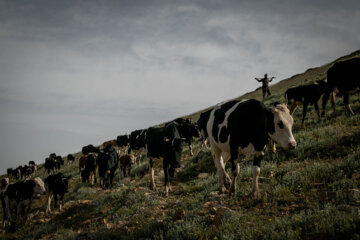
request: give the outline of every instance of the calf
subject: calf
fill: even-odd
[[[98,170],[100,181],[100,185],[105,188],[106,188],[113,185],[113,180],[115,172],[119,162],[119,158],[118,154],[115,149],[112,145],[108,145],[103,151],[98,154],[97,160],[98,166]]]
[[[10,221],[11,225],[17,222],[22,222],[26,221],[28,213],[29,213],[31,206],[32,199],[38,194],[45,194],[45,189],[44,182],[38,177],[33,180],[29,180],[18,182],[11,184],[7,185],[7,186],[3,192],[3,195],[6,208],[7,217]],[[13,213],[13,212],[15,212],[15,217]]]
[[[307,111],[307,108],[309,104],[313,104],[320,120],[320,112],[318,104],[318,102],[322,95],[326,92],[327,86],[325,80],[320,80],[313,84],[312,84],[290,88],[285,92],[285,99],[287,99],[287,103],[290,108],[290,114],[292,115],[296,109],[298,105],[303,105],[303,111],[302,124],[300,125],[304,126],[304,123]]]
[[[154,177],[154,163],[155,159],[163,158],[163,168],[165,176],[165,195],[167,196],[169,191],[171,191],[169,179],[169,176],[174,174],[175,168],[180,168],[180,163],[182,147],[182,139],[177,128],[177,124],[171,123],[164,127],[157,127],[159,128],[152,127],[147,130],[146,145],[147,152],[147,156],[149,160],[150,170],[150,189],[156,189]]]
[[[96,169],[97,165],[96,156],[95,154],[87,154],[85,160],[85,165],[84,170],[81,171],[81,174],[82,182],[90,182],[91,184],[92,185],[93,185],[95,181],[96,184]]]
[[[254,99],[239,101],[230,101],[219,105],[212,110],[207,125],[207,132],[214,155],[214,159],[219,177],[220,188],[220,192],[224,192],[225,188],[230,190],[230,194],[236,194],[236,179],[239,173],[240,169],[239,165],[235,163],[240,154],[254,156],[252,171],[253,175],[253,191],[254,197],[260,197],[258,186],[258,179],[260,172],[260,163],[263,158],[265,148],[270,138],[286,149],[292,149],[296,147],[296,142],[293,136],[292,131],[293,119],[285,105],[277,105],[274,110],[269,110],[260,102]],[[230,158],[232,165],[233,177],[232,182],[225,169],[226,161]]]
[[[63,200],[65,194],[68,190],[68,184],[69,180],[71,177],[71,175],[67,177],[65,176],[60,172],[59,173],[51,175],[48,176],[45,180],[46,189],[47,195],[47,202],[46,213],[51,213],[51,199],[53,196],[54,200],[54,208],[58,207],[57,206],[58,196],[59,194],[59,201],[60,199],[59,207],[59,211],[61,211],[62,210]]]
[[[349,60],[337,62],[327,71],[327,79],[328,89],[323,98],[322,106],[323,110],[322,115],[325,115],[325,110],[328,99],[331,93],[333,94],[332,103],[333,109],[335,112],[335,99],[333,91],[339,95],[343,97],[343,102],[346,110],[349,115],[353,115],[354,113],[351,108],[349,101],[349,94],[354,94],[360,90],[360,57],[354,58]]]
[[[121,156],[119,159],[120,170],[123,174],[124,177],[126,177],[126,171],[128,168],[128,174],[130,174],[131,166],[135,164],[135,157],[133,155],[128,154]]]

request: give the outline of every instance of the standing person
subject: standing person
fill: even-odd
[[[269,88],[269,83],[276,77],[271,77],[270,80],[267,76],[267,73],[266,75],[265,73],[264,78],[260,79],[261,78],[255,78],[255,80],[259,81],[257,82],[262,82],[262,87],[263,97],[263,101],[264,101],[266,93],[267,93],[269,97],[271,94]]]

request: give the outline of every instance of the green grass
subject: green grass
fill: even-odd
[[[79,182],[78,163],[80,153],[75,154],[76,160],[73,164],[64,166],[61,171],[72,176],[66,197],[64,211],[50,216],[42,216],[45,209],[45,198],[34,200],[32,211],[35,215],[21,228],[14,232],[1,232],[0,239],[75,239],[79,237],[94,239],[360,239],[360,95],[353,95],[350,99],[353,109],[358,114],[350,117],[346,116],[340,99],[337,100],[336,110],[334,114],[328,105],[327,116],[319,121],[312,106],[309,108],[304,129],[300,125],[302,110],[297,110],[294,115],[295,122],[293,132],[299,146],[291,152],[278,148],[277,153],[273,154],[267,150],[261,169],[260,190],[263,198],[255,201],[251,196],[251,174],[252,158],[246,158],[240,163],[241,171],[237,180],[238,192],[234,198],[217,194],[218,178],[210,150],[202,150],[198,141],[194,147],[195,156],[190,157],[188,149],[184,147],[182,167],[171,182],[174,191],[164,198],[162,164],[156,164],[157,185],[158,191],[149,190],[149,176],[146,159],[132,168],[130,176],[123,178],[120,173],[115,175],[115,186],[108,190],[102,190],[97,183],[93,186]],[[277,101],[284,102],[283,92],[289,87],[322,79],[331,63],[294,76],[276,84],[271,87],[272,97],[264,102],[268,106]],[[238,97],[261,99],[261,90]],[[41,166],[36,176],[45,177],[43,166]],[[344,59],[360,55],[359,51],[343,58]],[[201,112],[188,116],[196,120]],[[220,214],[219,208],[226,209]],[[199,173],[203,173],[205,177],[199,177]],[[230,164],[227,168],[230,175]]]

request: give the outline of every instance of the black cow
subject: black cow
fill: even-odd
[[[191,143],[193,137],[198,137],[200,136],[196,126],[192,123],[191,122],[189,119],[178,118],[173,121],[169,123],[165,124],[168,125],[174,122],[177,126],[176,127],[178,130],[181,137],[185,139],[185,143],[187,143],[190,151],[190,155],[192,156],[193,155]]]
[[[6,209],[5,200],[3,195],[3,191],[4,191],[7,185],[9,185],[10,181],[9,178],[5,178],[1,179],[1,189],[0,196],[3,212],[3,225],[5,229],[7,218],[7,213]]]
[[[208,120],[209,120],[210,114],[212,110],[212,108],[206,111],[201,113],[196,125],[197,125],[199,131],[202,139],[202,148],[203,146],[207,147],[207,142],[208,136],[206,128]]]
[[[150,168],[150,179],[151,177],[150,188],[155,189],[156,187],[154,179],[154,160],[159,158],[163,158],[163,168],[165,176],[165,195],[167,196],[169,191],[171,191],[170,187],[169,178],[169,174],[173,175],[175,168],[180,168],[180,163],[182,147],[182,139],[175,123],[171,123],[164,127],[150,127],[147,131],[146,141],[147,157],[149,158]]]
[[[328,90],[324,96],[322,106],[323,110],[322,115],[325,115],[325,110],[328,99],[333,90],[337,95],[343,96],[343,102],[347,111],[348,115],[353,115],[354,113],[351,108],[349,101],[349,94],[352,94],[358,92],[360,88],[360,58],[356,58],[345,61],[337,62],[327,71],[327,78]],[[333,92],[332,105],[335,112],[335,97]]]
[[[86,155],[90,153],[98,153],[100,152],[99,148],[95,147],[91,144],[90,145],[84,146],[82,149],[83,156],[84,155]]]
[[[8,168],[7,171],[7,177],[9,178],[13,177],[12,176],[13,169],[12,168]]]
[[[75,157],[71,154],[69,154],[68,153],[67,158],[69,164],[74,162],[75,161]]]
[[[81,174],[82,182],[90,182],[91,184],[92,185],[93,185],[95,181],[96,184],[96,170],[97,164],[96,155],[94,154],[87,154],[89,155],[85,155],[85,165],[84,170],[81,171]]]
[[[55,161],[54,159],[48,157],[48,158],[45,159],[45,162],[44,167],[48,174],[52,173],[50,172],[55,172],[56,168]]]
[[[7,214],[7,217],[12,225],[17,222],[21,223],[22,222],[26,221],[28,213],[29,213],[31,206],[32,199],[38,194],[44,194],[46,189],[45,190],[44,182],[38,177],[33,180],[22,181],[7,185],[2,195],[6,210]]]
[[[59,211],[63,210],[62,209],[63,199],[65,194],[68,190],[68,184],[69,180],[71,177],[71,175],[67,177],[65,176],[60,172],[59,173],[50,175],[45,179],[46,190],[47,196],[47,202],[46,213],[51,213],[51,199],[53,196],[54,200],[54,208],[58,207],[57,206],[58,196],[59,194],[59,201],[60,199],[59,207]]]
[[[141,160],[141,152],[144,152],[145,150],[145,142],[147,131],[147,129],[142,129],[140,130],[136,130],[130,133],[129,139],[129,143],[128,154],[131,154],[131,151],[133,151],[135,156],[137,157],[135,158]]]
[[[13,169],[11,175],[13,179],[17,180],[21,179],[21,172],[22,166],[20,166],[15,169]]]
[[[53,174],[58,170],[60,170],[62,164],[63,165],[64,165],[64,161],[61,156],[57,156],[55,153],[51,153],[48,158],[45,159],[45,170],[49,173],[47,174],[53,173]]]
[[[119,149],[121,150],[123,148],[125,149],[125,153],[127,149],[126,148],[128,147],[129,143],[129,135],[120,135],[122,136],[118,136],[116,140],[116,143]]]
[[[24,165],[21,169],[20,172],[21,170],[21,179],[24,179],[32,177],[32,176],[35,172],[35,166],[31,165],[31,166]]]
[[[307,111],[307,108],[309,104],[314,104],[315,109],[320,120],[320,113],[319,109],[318,102],[322,95],[326,92],[327,86],[325,80],[320,80],[313,84],[299,86],[287,89],[285,93],[285,99],[287,99],[287,103],[290,108],[290,114],[292,115],[296,109],[298,105],[303,105],[303,112],[302,125],[303,127],[304,123]]]
[[[119,163],[119,158],[118,154],[115,149],[112,145],[108,145],[107,147],[102,150],[104,151],[99,152],[98,157],[97,155],[98,170],[100,181],[100,185],[105,188],[106,188],[113,185],[113,180],[116,169]]]
[[[230,101],[219,105],[212,110],[207,125],[207,131],[209,138],[210,144],[214,154],[214,159],[219,177],[220,185],[220,192],[225,192],[224,183],[226,188],[230,190],[230,194],[235,194],[236,190],[236,179],[239,173],[240,169],[239,165],[235,163],[240,154],[254,156],[253,167],[252,171],[253,175],[253,193],[255,197],[259,197],[258,180],[260,172],[260,163],[263,158],[266,145],[270,139],[276,142],[284,148],[288,149],[292,149],[296,147],[296,142],[293,136],[292,131],[293,119],[285,105],[277,105],[275,109],[269,110],[260,102],[253,99],[240,101]],[[226,161],[230,158],[232,165],[233,177],[232,182],[225,169]]]

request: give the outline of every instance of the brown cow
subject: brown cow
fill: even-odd
[[[80,157],[79,162],[79,168],[80,182],[82,178],[81,175],[82,170],[86,169],[85,168],[85,166],[87,155],[84,155]]]
[[[122,170],[124,178],[126,175],[126,170],[128,167],[128,174],[130,175],[131,166],[135,164],[135,160],[136,160],[135,156],[128,154],[121,156],[119,160],[120,162],[120,170],[121,172]]]

